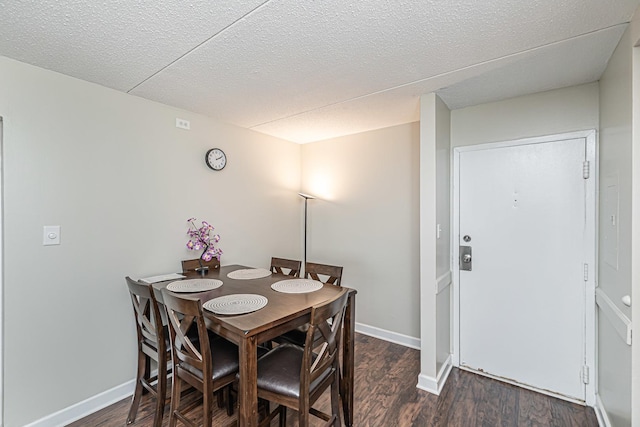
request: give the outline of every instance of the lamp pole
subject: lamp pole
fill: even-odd
[[[303,264],[303,278],[306,271],[307,246],[307,204],[309,199],[315,199],[315,197],[305,193],[297,193],[304,198],[304,241]]]

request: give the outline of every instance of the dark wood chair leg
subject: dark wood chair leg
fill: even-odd
[[[286,420],[287,410],[286,406],[282,405],[280,405],[280,412],[279,416],[280,420],[279,423],[279,427],[286,427]]]
[[[225,407],[225,400],[223,392],[223,390],[218,390],[215,394],[217,398],[217,402],[218,408],[221,408]]]
[[[158,367],[158,374],[156,400],[156,410],[153,427],[162,427],[162,422],[166,399],[167,385],[167,369],[165,363],[164,369]]]
[[[172,390],[170,408],[170,412],[169,427],[176,427],[177,423],[177,419],[176,412],[180,406],[181,390],[181,382],[180,378],[174,375],[172,382]]]
[[[143,391],[146,391],[142,385],[142,381],[147,370],[146,367],[146,359],[145,355],[139,352],[138,355],[138,364],[136,376],[136,383],[135,390],[133,396],[132,401],[126,423],[131,425],[135,420]]]
[[[231,391],[231,384],[223,389],[224,395],[224,399],[226,402],[227,408],[226,406],[227,414],[228,416],[232,416],[234,414],[235,404]]]
[[[340,385],[339,380],[340,376],[339,373],[339,369],[336,369],[334,376],[334,380],[331,386],[331,404],[334,421],[331,423],[335,427],[341,427],[340,408],[340,394],[339,389]]]

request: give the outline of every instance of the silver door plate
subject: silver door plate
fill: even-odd
[[[461,246],[459,251],[460,255],[460,260],[459,265],[461,271],[472,271],[472,250],[471,246]]]

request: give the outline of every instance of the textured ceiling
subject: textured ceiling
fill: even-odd
[[[302,143],[414,121],[418,119],[419,95],[436,91],[451,109],[598,80],[640,0],[410,0],[383,1],[309,0],[145,1],[113,0],[105,3],[86,0],[0,0],[0,55],[8,57],[159,102],[193,111],[247,128]]]

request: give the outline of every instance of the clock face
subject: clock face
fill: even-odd
[[[217,148],[214,148],[207,151],[205,158],[206,163],[208,167],[214,170],[219,171],[223,169],[226,165],[227,160],[225,154],[222,150]]]

